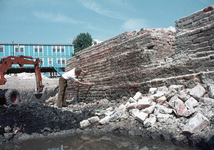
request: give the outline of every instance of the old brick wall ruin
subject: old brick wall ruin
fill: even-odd
[[[87,102],[104,98],[111,100],[115,100],[124,96],[130,97],[138,91],[142,93],[147,93],[150,87],[155,87],[164,85],[168,86],[172,84],[182,84],[188,87],[193,87],[197,82],[207,84],[212,82],[213,71],[214,29],[214,12],[213,10],[205,12],[201,10],[181,19],[175,21],[176,33],[169,29],[156,29],[127,32],[121,34],[94,46],[85,49],[79,52],[67,61],[66,71],[78,66],[89,71],[87,75],[81,75],[80,80],[86,82],[92,82],[95,84],[90,88],[84,85],[77,86],[70,81],[68,87],[68,99],[76,98],[80,101]]]

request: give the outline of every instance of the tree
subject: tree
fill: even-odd
[[[92,45],[92,41],[93,41],[91,36],[88,32],[86,33],[80,33],[74,41],[73,43],[74,45],[74,53],[80,52],[79,51],[84,49]]]

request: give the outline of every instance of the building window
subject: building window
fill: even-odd
[[[19,52],[18,47],[15,47],[15,52],[18,53]]]
[[[61,59],[59,57],[57,60],[57,64],[60,65],[61,65]]]
[[[62,58],[62,65],[65,65],[65,58]]]
[[[52,65],[52,58],[48,58],[48,64],[51,65]]]
[[[60,52],[60,46],[57,46],[57,52]]]
[[[34,52],[37,53],[38,51],[38,47],[36,45],[34,48]]]
[[[61,46],[61,52],[64,53],[65,51],[64,50],[64,46]]]
[[[40,66],[44,65],[43,64],[43,58],[38,59],[40,60]]]
[[[34,46],[34,52],[36,53],[40,52],[41,54],[43,51],[43,47],[41,46]]]
[[[15,46],[15,53],[19,53],[19,52],[23,53],[24,51],[24,46]]]
[[[0,53],[3,53],[4,51],[4,47],[2,46],[0,46]]]
[[[39,52],[42,53],[43,51],[43,50],[42,46],[39,46]]]
[[[56,51],[56,50],[55,46],[52,47],[54,54]]]

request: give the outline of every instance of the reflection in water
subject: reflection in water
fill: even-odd
[[[4,144],[0,145],[0,150],[7,150],[11,149],[18,150],[29,150],[27,149],[34,150],[140,150],[156,150],[192,150],[192,148],[186,147],[179,147],[168,141],[157,139],[154,140],[150,139],[135,137],[129,137],[124,135],[118,134],[104,134],[98,133],[96,134],[81,134],[69,135],[61,137],[43,138],[35,139],[31,139],[23,141],[16,142]]]

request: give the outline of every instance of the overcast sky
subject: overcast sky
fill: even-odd
[[[75,36],[81,33],[87,33],[91,34],[92,38],[101,41],[103,41],[115,36],[126,31],[140,30],[142,28],[167,28],[170,26],[175,27],[175,21],[181,18],[189,15],[210,5],[214,4],[214,0],[0,0],[0,43],[12,43],[12,39],[16,43],[22,43],[55,44],[70,44]]]

